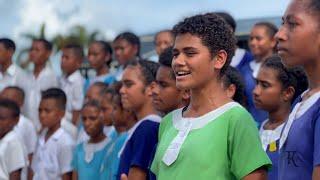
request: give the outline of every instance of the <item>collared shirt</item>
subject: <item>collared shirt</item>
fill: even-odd
[[[58,87],[58,80],[56,75],[49,65],[48,67],[48,65],[39,73],[38,77],[35,77],[33,73],[30,74],[30,88],[30,95],[26,97],[26,101],[28,110],[27,110],[26,114],[33,123],[37,130],[38,132],[41,128],[41,125],[39,120],[39,116],[38,109],[40,103],[41,97],[41,92],[50,88],[57,87]]]
[[[80,75],[80,71],[75,71],[75,72],[68,76],[69,77],[63,76],[60,80],[60,87],[63,89],[67,96],[67,111],[70,113],[75,110],[80,110],[82,107],[84,99],[84,94],[83,90],[84,84],[84,80],[81,74]]]
[[[23,168],[27,166],[27,154],[23,144],[20,139],[16,132],[12,131],[11,131],[5,135],[1,140],[0,138],[0,179],[9,179],[10,173]]]
[[[23,89],[25,93],[26,97],[29,96],[29,91],[31,88],[29,83],[30,79],[29,75],[17,65],[13,63],[7,68],[7,69],[5,73],[0,72],[0,91],[9,86],[17,86]],[[25,106],[24,105],[22,111],[25,112],[27,112],[27,107]]]
[[[45,130],[40,134],[37,148],[33,158],[32,165],[32,169],[34,173],[34,180],[44,180],[42,179],[51,180],[57,180],[61,179],[63,174],[67,173],[72,171],[72,165],[71,167],[73,149],[75,144],[74,140],[72,138],[63,128],[59,128],[54,134],[45,141],[45,138],[47,131]]]

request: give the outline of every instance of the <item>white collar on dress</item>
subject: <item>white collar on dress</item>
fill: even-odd
[[[238,106],[242,107],[241,106],[239,103],[235,102],[229,102],[222,106],[199,117],[193,118],[186,118],[182,117],[182,112],[183,108],[178,109],[174,111],[173,112],[173,123],[174,127],[178,130],[184,130],[186,126],[186,123],[191,123],[191,129],[199,129],[203,127],[210,122],[214,120],[222,114],[232,108]]]

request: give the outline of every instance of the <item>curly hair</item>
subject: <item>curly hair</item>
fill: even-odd
[[[232,58],[234,56],[236,40],[234,34],[231,29],[229,25],[221,17],[214,13],[209,13],[205,14],[202,14],[189,17],[180,22],[174,26],[173,31],[175,37],[179,35],[188,33],[192,35],[196,36],[200,38],[204,46],[208,48],[213,58],[218,51],[222,50],[226,51],[227,55],[226,62],[220,71],[220,76],[222,76],[229,65]]]
[[[308,82],[307,77],[305,73],[301,67],[288,68],[284,66],[282,62],[281,63],[281,59],[278,55],[274,55],[266,59],[266,61],[262,64],[261,68],[265,67],[273,69],[277,71],[278,72],[277,77],[281,84],[283,89],[286,89],[291,86],[295,89],[295,92],[293,97],[291,101],[292,102],[303,92],[308,88]]]

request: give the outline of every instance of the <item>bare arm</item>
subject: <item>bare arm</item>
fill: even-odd
[[[32,180],[33,176],[33,172],[31,168],[33,154],[32,153],[28,155],[29,164],[30,164],[28,167],[27,178],[28,180]]]
[[[249,174],[242,179],[244,180],[267,180],[267,169],[266,171],[265,167],[260,167],[262,168],[257,169]]]
[[[138,167],[131,167],[129,171],[128,178],[130,180],[146,180],[147,178],[147,173],[145,172],[146,171]]]
[[[73,110],[72,113],[72,123],[77,126],[78,124],[79,119],[81,111],[79,111]]]
[[[72,172],[68,172],[62,175],[62,180],[72,180]]]
[[[315,180],[320,180],[320,166],[316,166],[313,171],[313,174],[312,179]]]
[[[9,178],[11,180],[20,180],[21,176],[21,169],[14,171],[10,173]]]
[[[73,171],[72,174],[72,180],[78,180],[78,176],[77,171]]]

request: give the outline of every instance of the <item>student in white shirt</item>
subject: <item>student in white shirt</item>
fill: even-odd
[[[12,58],[14,54],[16,48],[15,44],[12,40],[5,38],[1,38],[0,41],[0,91],[4,89],[5,87],[9,86],[13,86],[13,85],[21,87],[25,92],[27,94],[30,87],[29,86],[29,79],[30,79],[27,73],[22,70],[19,66],[13,63]],[[27,111],[24,107],[23,112]]]
[[[42,98],[40,102],[39,109],[39,115],[40,121],[45,129],[41,133],[39,137],[38,145],[32,162],[32,169],[34,174],[33,179],[36,180],[48,180],[71,179],[72,169],[71,165],[73,148],[74,148],[74,143],[73,139],[61,126],[61,121],[64,116],[65,112],[66,104],[66,95],[61,89],[55,88],[50,88],[42,93]]]
[[[84,88],[84,80],[80,73],[79,69],[84,58],[84,55],[82,47],[77,45],[68,45],[64,47],[62,51],[63,51],[61,61],[61,68],[64,74],[61,79],[60,82],[61,87],[67,95],[67,112],[73,114],[70,116],[72,121],[71,122],[76,125],[78,121],[83,103],[84,97],[83,86]]]
[[[25,147],[29,162],[29,166],[32,160],[32,156],[35,150],[37,142],[37,133],[35,128],[31,120],[27,118],[22,114],[20,114],[19,119],[19,120],[13,131],[17,133]],[[20,88],[16,86],[8,86],[2,91],[0,95],[1,99],[7,99],[12,101],[16,103],[19,107],[21,109],[23,105],[25,96],[24,91]],[[22,170],[21,179],[27,179],[28,174],[30,174],[30,169],[28,170],[29,167],[27,167]]]
[[[30,95],[26,101],[28,104],[27,116],[32,120],[33,120],[38,132],[41,128],[39,120],[38,109],[41,97],[41,92],[50,88],[54,87],[58,87],[58,80],[56,75],[51,67],[47,63],[52,51],[52,44],[48,41],[44,39],[34,39],[29,53],[29,57],[30,61],[34,64],[34,69],[30,76],[30,90]]]
[[[16,180],[20,179],[21,174],[21,170],[27,165],[27,160],[25,148],[16,132],[12,130],[17,123],[18,123],[20,111],[18,105],[12,101],[2,99],[4,100],[0,100],[0,179],[5,179]]]

